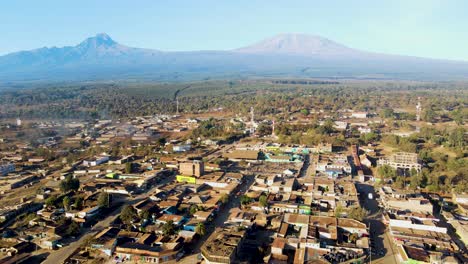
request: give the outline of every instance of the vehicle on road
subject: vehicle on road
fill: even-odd
[[[373,199],[373,194],[371,193],[368,194],[368,199],[371,200]]]

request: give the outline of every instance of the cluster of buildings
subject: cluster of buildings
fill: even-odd
[[[384,209],[383,218],[383,222],[387,225],[389,234],[393,244],[396,246],[400,260],[404,262],[431,263],[458,263],[453,254],[459,251],[460,248],[449,233],[448,226],[443,218],[435,216],[435,209],[430,200],[432,198],[421,194],[408,191],[391,189],[393,188],[384,185],[379,191],[380,201]]]
[[[415,153],[399,153],[378,157],[372,145],[338,150],[326,143],[311,146],[285,145],[269,142],[249,141],[220,145],[217,139],[187,139],[184,135],[198,125],[200,119],[158,115],[133,118],[127,122],[104,120],[65,123],[45,122],[37,125],[39,129],[63,128],[70,132],[66,135],[43,138],[33,143],[48,151],[39,152],[30,144],[15,142],[17,147],[0,151],[0,192],[2,207],[0,214],[2,241],[9,245],[2,250],[10,255],[1,260],[13,262],[36,250],[58,250],[67,256],[67,262],[80,263],[103,260],[119,263],[177,263],[194,251],[198,258],[190,263],[236,263],[243,261],[254,263],[364,263],[370,260],[374,233],[356,213],[368,205],[356,187],[361,183],[372,183],[372,167],[387,165],[398,170],[422,170],[422,164]],[[377,189],[379,206],[383,209],[382,221],[402,263],[451,263],[453,254],[462,248],[460,242],[454,241],[450,229],[454,228],[463,243],[467,242],[468,198],[464,195],[455,195],[451,199],[452,210],[435,213],[434,198],[412,191],[396,190],[385,184]],[[344,111],[342,120],[334,123],[336,129],[344,131],[353,126],[361,133],[370,133],[369,121],[370,113]],[[75,225],[80,230],[90,230],[92,239],[76,251],[63,253],[64,242],[76,235]],[[252,112],[250,122],[244,122],[251,134],[258,126]],[[72,179],[79,180],[79,188],[65,188],[63,184]],[[122,208],[133,213],[129,220],[124,217]]]
[[[321,168],[317,169],[314,162],[305,162],[305,155],[315,157],[322,156],[335,157],[336,164],[344,165],[343,174],[352,174],[344,154],[332,153],[332,148],[315,147],[326,150],[320,152],[296,148],[294,152],[302,156],[301,162],[269,162],[261,153],[275,152],[287,150],[291,151],[292,147],[270,146],[251,146],[247,149],[240,147],[224,155],[227,159],[248,161],[248,171],[252,173],[253,180],[241,198],[240,208],[233,208],[223,226],[211,235],[201,248],[202,255],[206,263],[235,263],[236,260],[245,259],[252,255],[252,248],[264,247],[266,251],[261,262],[270,263],[308,263],[316,261],[327,263],[354,261],[364,261],[369,255],[369,228],[362,222],[348,217],[350,211],[360,208],[358,193],[353,181],[346,178],[331,177],[321,173]]]

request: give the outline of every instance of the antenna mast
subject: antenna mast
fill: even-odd
[[[177,96],[176,101],[176,115],[179,115],[179,101]]]
[[[420,101],[421,97],[418,97],[418,102],[416,106],[416,120],[419,121],[420,121],[422,108],[421,103]]]

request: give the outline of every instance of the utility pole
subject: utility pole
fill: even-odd
[[[179,113],[179,101],[177,96],[176,101],[176,115],[180,114]]]
[[[418,97],[418,102],[416,106],[416,117],[417,121],[420,121],[422,108],[421,103],[420,101],[421,97]]]
[[[275,120],[273,120],[272,123],[272,135],[274,138],[275,134]]]
[[[251,107],[251,123],[253,127],[254,121],[254,109],[255,108]]]

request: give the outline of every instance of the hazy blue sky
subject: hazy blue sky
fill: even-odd
[[[259,1],[252,0],[220,1],[178,1],[174,0],[160,1],[78,0],[80,1],[47,0],[35,1],[10,0],[0,2],[0,54],[46,46],[54,46],[75,45],[87,37],[103,31],[120,43],[131,46],[167,50],[185,50],[230,49],[245,46],[276,34],[289,32],[315,34],[323,36],[354,48],[379,52],[430,57],[468,60],[468,1],[460,0],[392,0],[386,1],[366,0],[349,0]]]

